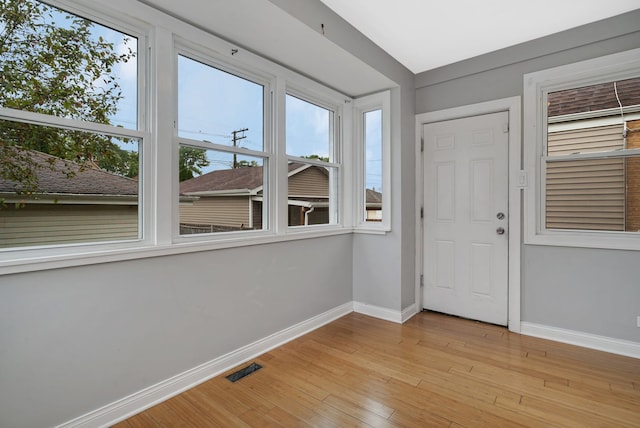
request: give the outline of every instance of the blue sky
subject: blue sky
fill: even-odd
[[[263,150],[263,135],[264,123],[263,104],[264,90],[263,86],[181,55],[178,58],[178,135],[185,138],[210,141],[218,144],[233,145],[232,131],[248,129],[237,135],[246,137],[238,140],[238,146],[258,151]],[[331,111],[288,94],[286,101],[286,142],[288,155],[302,157],[311,155],[330,156],[330,141]],[[117,77],[122,93],[118,111],[112,118],[112,124],[135,129],[137,118],[137,56],[126,63],[117,64],[113,71]],[[367,145],[366,178],[367,187],[381,190],[380,163],[381,156],[380,135],[381,118],[379,114],[368,113],[366,124]],[[129,48],[137,52],[137,39],[95,23],[92,32],[95,38],[102,37],[113,44],[118,53],[126,52]],[[232,156],[224,153],[209,151],[211,166],[204,171],[232,167]],[[64,26],[65,13],[53,17],[58,24]],[[239,157],[238,160],[254,160],[261,164],[260,159]],[[134,149],[129,145],[126,149]]]

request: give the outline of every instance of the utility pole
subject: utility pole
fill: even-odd
[[[238,141],[246,138],[244,134],[244,132],[248,131],[248,128],[232,131],[233,136],[232,139],[234,148],[237,147],[237,143]],[[239,168],[238,167],[237,159],[237,155],[235,152],[233,155],[233,169]],[[242,136],[238,136],[241,132]]]

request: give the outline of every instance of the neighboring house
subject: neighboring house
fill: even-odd
[[[547,163],[546,192],[546,224],[547,228],[594,230],[629,231],[640,231],[640,158],[598,158],[589,160],[572,160]],[[627,148],[640,148],[640,78],[618,81],[616,86],[620,95],[618,100],[613,83],[608,83],[550,93],[548,97],[548,157],[607,152]],[[620,105],[624,106],[624,119],[627,129],[625,134]]]
[[[375,190],[376,189],[365,189],[366,211],[366,221],[382,221],[382,193]]]
[[[32,246],[53,244],[137,239],[139,235],[138,224],[138,184],[136,180],[113,174],[92,166],[84,166],[37,151],[29,151],[37,175],[39,192],[33,195],[21,194],[22,186],[17,182],[0,179],[0,198],[4,203],[0,208],[0,247]]]
[[[264,168],[259,166],[213,171],[180,183],[180,193],[185,196],[192,197],[191,201],[180,203],[180,226],[181,234],[200,233],[248,229],[259,229],[263,227],[262,215]],[[289,195],[288,199],[289,225],[324,224],[329,222],[329,176],[326,169],[312,165],[291,162],[289,166]]]
[[[213,171],[180,183],[180,194],[191,198],[180,203],[180,234],[202,233],[247,229],[261,229],[263,225],[262,217],[263,205],[263,184],[264,168],[259,166]],[[329,223],[329,174],[325,168],[308,164],[290,163],[288,170],[288,226],[324,224]],[[380,217],[382,194],[373,190],[367,189],[367,218],[374,220]]]

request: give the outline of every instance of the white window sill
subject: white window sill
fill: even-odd
[[[390,232],[390,229],[384,228],[369,228],[365,226],[360,226],[362,227],[357,227],[352,231],[356,234],[366,234],[381,235],[385,235]]]
[[[634,234],[627,232],[598,232],[576,231],[545,231],[526,238],[524,244],[531,245],[574,247],[604,249],[629,250],[640,251],[640,234]]]
[[[47,249],[47,255],[34,256],[30,250],[24,250],[22,258],[19,250],[6,253],[7,257],[0,253],[0,276],[10,274],[104,263],[190,253],[248,246],[326,237],[353,233],[353,229],[334,227],[329,228],[325,227],[312,230],[298,230],[281,235],[237,236],[206,241],[189,242],[185,239],[170,245],[161,245],[153,246],[140,243],[139,246],[126,246],[122,245],[118,248],[113,248],[113,244],[89,246],[81,246],[73,247],[74,251],[63,252],[58,249]]]

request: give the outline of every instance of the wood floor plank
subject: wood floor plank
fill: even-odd
[[[420,313],[403,325],[352,313],[254,359],[264,367],[234,383],[219,376],[116,425],[115,428],[186,427],[337,427],[479,427],[640,427],[640,360],[512,333],[501,327],[434,313]]]

